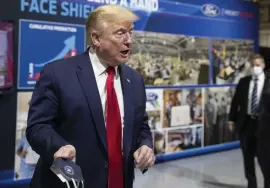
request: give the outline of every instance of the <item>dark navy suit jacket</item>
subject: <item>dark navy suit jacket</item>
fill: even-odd
[[[76,149],[76,162],[82,169],[86,188],[106,188],[108,176],[108,159],[106,133],[102,108],[99,94],[89,56],[87,50],[85,53],[66,59],[62,59],[48,64],[42,69],[40,78],[37,82],[32,97],[28,117],[28,124],[26,132],[27,138],[33,150],[37,152],[40,156],[38,163],[31,182],[31,188],[60,188],[66,186],[48,169],[52,165],[54,153],[61,147],[68,144],[73,145]],[[124,170],[125,178],[125,188],[132,188],[134,177],[134,161],[133,154],[141,145],[146,145],[152,148],[152,139],[147,116],[145,112],[146,104],[145,88],[143,78],[134,70],[126,65],[121,65],[119,68],[123,93],[124,103],[123,155]]]

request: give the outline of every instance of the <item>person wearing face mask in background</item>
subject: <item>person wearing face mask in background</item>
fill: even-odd
[[[265,65],[264,60],[262,56],[256,54],[252,57],[251,62],[251,75],[241,78],[236,88],[236,90],[232,100],[231,105],[229,116],[229,122],[228,124],[230,131],[236,130],[239,136],[241,149],[243,154],[244,165],[245,175],[248,182],[248,188],[257,188],[257,184],[255,172],[255,165],[254,160],[256,156],[257,148],[257,139],[256,134],[258,126],[258,108],[265,81],[265,76],[264,71]]]

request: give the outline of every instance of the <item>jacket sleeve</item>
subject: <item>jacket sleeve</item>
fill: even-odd
[[[229,122],[236,122],[237,120],[238,113],[239,109],[239,100],[241,96],[241,86],[243,82],[243,79],[241,79],[237,85],[236,88],[234,95],[232,99],[231,105],[230,108],[229,118]]]
[[[56,120],[58,115],[59,103],[59,96],[54,73],[51,65],[47,63],[41,72],[40,77],[35,86],[32,96],[29,108],[27,124],[26,135],[28,141],[33,150],[41,156],[44,159],[49,162],[53,160],[53,156],[56,151],[61,147],[70,144],[61,137],[61,136],[57,134],[55,128],[57,125]]]
[[[143,98],[144,106],[143,111],[144,109],[144,115],[141,127],[140,126],[140,131],[139,136],[137,141],[138,145],[138,149],[139,148],[144,145],[146,145],[151,148],[153,149],[153,140],[152,135],[148,122],[148,116],[146,112],[146,98],[145,87],[143,79],[142,78],[143,90],[144,91]]]
[[[137,138],[138,148],[139,148],[144,145],[145,145],[154,150],[153,145],[153,140],[152,135],[148,122],[148,114],[146,112],[146,96],[145,85],[142,77],[143,93],[144,91],[143,97],[144,109],[143,107],[144,113],[144,115],[141,127],[140,126],[140,131],[138,139]],[[141,171],[143,174],[147,172],[148,170],[149,169],[145,169]]]

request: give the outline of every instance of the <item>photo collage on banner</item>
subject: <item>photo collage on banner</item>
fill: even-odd
[[[176,89],[172,90],[166,89],[146,89],[147,100],[146,109],[149,119],[148,123],[152,131],[153,136],[154,140],[154,151],[156,155],[178,152],[183,150],[192,148],[201,147],[203,143],[203,112],[203,96],[202,89]]]
[[[228,128],[228,117],[231,101],[234,94],[235,86],[241,78],[249,74],[250,60],[254,48],[253,41],[249,40],[228,40],[205,38],[161,33],[134,31],[133,49],[133,53],[128,65],[134,68],[144,77],[147,88],[147,110],[149,117],[149,124],[153,133],[155,151],[156,155],[171,153],[193,148],[225,143],[231,142],[237,140],[237,136],[234,132],[230,132]],[[170,87],[174,89],[166,89]]]

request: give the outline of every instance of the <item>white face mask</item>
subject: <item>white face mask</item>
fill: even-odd
[[[259,66],[254,66],[256,67],[252,67],[252,71],[251,72],[253,76],[258,76],[263,73],[263,68]]]

